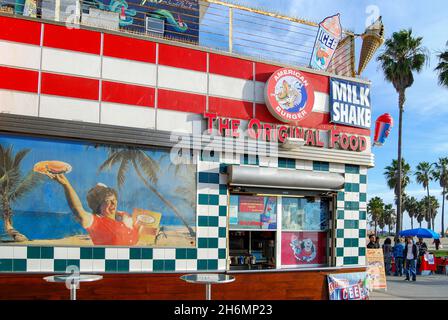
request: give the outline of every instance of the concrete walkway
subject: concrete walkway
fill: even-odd
[[[387,276],[387,291],[382,290],[372,292],[370,296],[370,300],[448,300],[448,276],[444,275],[440,275],[423,276],[417,276],[417,282],[404,281],[404,277]]]

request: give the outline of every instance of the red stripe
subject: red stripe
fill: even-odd
[[[105,56],[138,61],[151,63],[155,63],[156,59],[156,44],[145,40],[135,39],[127,37],[107,34],[104,34],[104,43],[103,52]]]
[[[107,81],[102,82],[102,101],[133,105],[141,106],[154,107],[154,103],[155,89],[147,87],[127,84],[113,82]]]
[[[191,49],[185,48],[162,44],[159,44],[159,64],[174,67],[188,69],[198,71],[206,72],[206,57],[208,53]]]
[[[329,94],[329,77],[301,71],[306,78],[310,81],[314,90],[325,93]],[[256,63],[255,70],[255,77],[256,81],[266,82],[273,73],[277,70],[281,68],[280,66],[270,65],[262,63]]]
[[[209,63],[209,69],[210,73],[218,74],[226,76],[240,78],[248,80],[253,80],[253,62],[251,61],[230,57],[222,55],[214,54],[210,54]]]
[[[47,94],[70,97],[84,99],[94,100],[98,100],[99,86],[99,81],[97,80],[78,77],[61,75],[48,73],[42,73],[41,91],[43,94]]]
[[[41,24],[36,22],[18,19],[19,18],[1,17],[0,15],[0,39],[31,44],[40,45],[41,28]]]
[[[330,114],[326,113],[312,112],[310,115],[299,123],[300,127],[320,129],[321,130],[328,130],[332,129],[347,133],[370,136],[370,130],[340,125],[336,125],[330,122]],[[286,124],[273,117],[267,108],[267,106],[263,104],[256,104],[256,118],[263,122],[278,124]]]
[[[205,110],[206,102],[206,96],[173,91],[160,89],[158,91],[158,108],[165,109],[187,112],[202,114]]]
[[[47,24],[45,24],[44,35],[44,46],[61,49],[71,50],[81,52],[93,54],[100,54],[101,38],[101,34],[102,33],[79,29],[69,29],[64,26],[58,26]]]
[[[221,117],[225,117],[236,118],[246,120],[253,118],[253,102],[248,102],[228,99],[213,97],[209,97],[209,112],[215,113]]]
[[[22,91],[38,93],[38,72],[13,68],[4,67],[0,67],[0,88],[3,89]]]

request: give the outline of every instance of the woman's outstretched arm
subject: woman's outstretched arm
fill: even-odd
[[[90,212],[85,211],[79,198],[76,192],[64,174],[53,174],[49,173],[48,176],[52,179],[56,181],[63,186],[67,201],[73,213],[75,214],[75,218],[80,222],[83,228],[87,228],[91,226],[93,222],[93,216]]]

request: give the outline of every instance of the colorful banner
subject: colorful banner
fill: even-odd
[[[370,86],[366,84],[332,78],[330,78],[330,106],[331,122],[334,123],[355,127],[370,129],[371,125],[371,111]]]
[[[369,276],[370,288],[371,290],[378,289],[387,289],[387,285],[384,264],[384,258],[382,249],[366,249],[367,268],[367,272]]]
[[[283,232],[281,238],[281,266],[288,266],[319,265],[327,264],[327,232]]]
[[[170,161],[169,151],[68,141],[5,135],[0,135],[0,142],[0,193],[3,200],[0,215],[0,242],[16,245],[85,246],[119,246],[194,247],[196,240],[196,165],[175,165]],[[16,192],[7,192],[8,188]]]
[[[262,213],[264,209],[264,197],[250,196],[240,196],[239,199],[239,212],[258,213]]]
[[[351,273],[331,274],[327,276],[329,292],[329,300],[369,300],[369,285],[368,276],[366,272],[358,272],[356,273]]]
[[[313,52],[311,56],[310,66],[314,69],[321,70],[326,70],[328,67],[331,61],[338,44],[342,37],[342,27],[340,21],[340,14],[336,14],[336,15],[325,18],[319,25],[319,27],[314,46]]]

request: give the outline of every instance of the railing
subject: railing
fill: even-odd
[[[318,28],[317,23],[252,8],[245,7],[217,0],[71,0],[0,0],[0,11],[46,20],[65,22],[69,28],[81,25],[150,37],[163,38],[230,53],[245,57],[251,57],[264,61],[270,61],[293,66],[308,67],[311,57]],[[334,74],[355,77],[354,54],[354,34],[348,31],[343,31],[343,37],[337,48],[332,61],[327,71]]]

